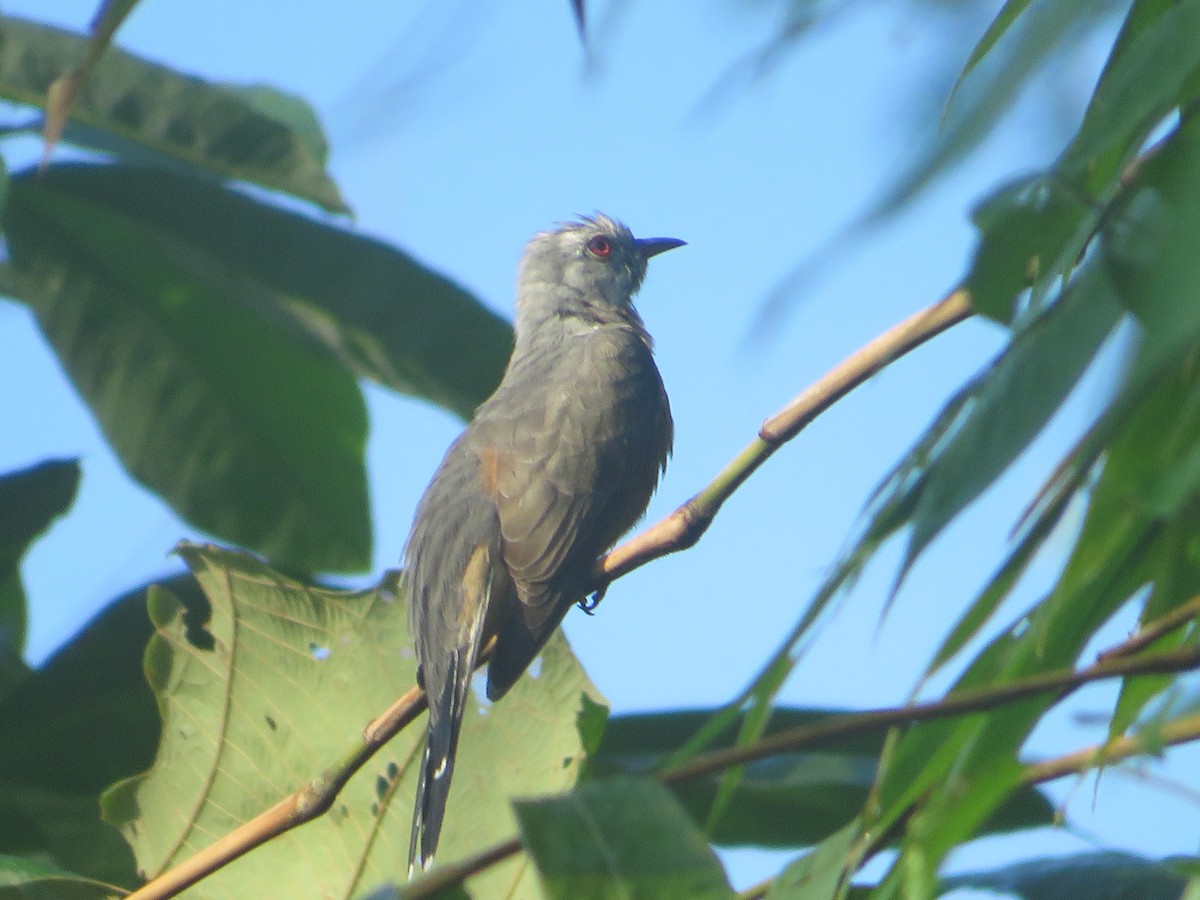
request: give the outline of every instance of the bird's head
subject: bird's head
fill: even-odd
[[[598,213],[538,234],[527,245],[518,274],[518,317],[539,319],[551,314],[574,311],[603,316],[605,306],[623,316],[630,309],[632,297],[640,287],[651,257],[667,250],[684,245],[684,241],[673,238],[636,238],[624,224]]]

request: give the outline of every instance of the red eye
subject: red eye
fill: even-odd
[[[586,246],[589,251],[598,258],[607,258],[613,250],[607,237],[603,235],[595,235],[588,240]]]

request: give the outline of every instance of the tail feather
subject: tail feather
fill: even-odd
[[[431,866],[438,845],[446,808],[464,712],[465,702],[474,668],[464,657],[468,656],[470,647],[452,653],[449,676],[446,680],[440,702],[432,705],[418,779],[408,859],[408,877],[412,879],[418,864],[423,871]]]

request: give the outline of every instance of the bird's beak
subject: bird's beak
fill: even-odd
[[[685,241],[676,238],[658,237],[654,238],[636,239],[635,244],[642,255],[647,259],[663,252],[686,245]]]

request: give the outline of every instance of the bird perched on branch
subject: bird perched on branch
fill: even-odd
[[[493,701],[504,695],[536,656],[568,610],[592,590],[595,561],[643,514],[671,450],[673,429],[667,395],[652,356],[652,341],[632,303],[652,256],[684,244],[673,238],[636,239],[623,224],[599,214],[535,235],[522,257],[517,280],[514,351],[500,385],[449,449],[419,505],[405,551],[405,577],[421,680],[429,705],[426,745],[419,775],[409,856],[409,871],[430,866],[441,831],[462,720],[480,650],[492,636],[496,641],[488,664],[487,695]]]

